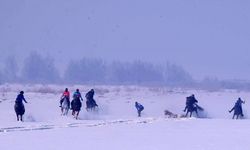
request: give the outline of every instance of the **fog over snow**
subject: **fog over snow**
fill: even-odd
[[[129,0],[125,1],[119,0],[108,0],[104,1],[98,0],[74,0],[70,1],[66,0],[56,0],[52,1],[48,0],[0,0],[0,36],[1,68],[5,58],[9,55],[15,55],[20,66],[31,51],[37,51],[44,55],[48,55],[55,59],[55,63],[61,70],[65,70],[67,65],[71,60],[80,59],[83,57],[92,58],[100,58],[109,61],[117,60],[126,61],[140,60],[155,63],[162,63],[166,61],[183,66],[195,79],[201,79],[207,76],[217,77],[220,79],[242,79],[249,80],[250,50],[250,16],[250,1],[216,0],[205,1],[191,0],[192,1],[180,0],[173,1],[159,0],[155,1],[151,0]]]

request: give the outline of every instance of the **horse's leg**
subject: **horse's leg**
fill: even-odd
[[[78,119],[79,113],[81,111],[78,111],[76,117],[76,119]]]
[[[65,113],[66,116],[68,113],[69,108],[66,108]]]
[[[61,115],[63,115],[63,107],[61,107]]]
[[[78,110],[75,114],[74,118],[77,120],[78,118]]]
[[[20,120],[23,121],[22,116],[24,115],[20,115]]]
[[[195,110],[197,117],[199,117],[198,112],[199,111]]]
[[[192,110],[190,113],[190,117],[192,117]]]
[[[232,118],[233,120],[235,116],[235,113]]]
[[[17,114],[16,113],[17,121],[19,121],[19,115]]]
[[[188,115],[188,111],[189,113],[188,109],[185,116],[186,118]]]

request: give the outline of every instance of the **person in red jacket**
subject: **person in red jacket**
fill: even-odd
[[[68,102],[69,105],[70,103],[70,91],[69,93],[68,88],[66,88],[61,97],[60,103],[60,107],[62,107],[63,99],[66,98]]]

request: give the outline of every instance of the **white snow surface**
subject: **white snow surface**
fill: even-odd
[[[67,150],[71,149],[108,150],[214,150],[250,150],[250,121],[247,116],[247,113],[250,108],[249,103],[250,92],[245,92],[233,90],[209,91],[182,89],[174,89],[159,87],[117,86],[100,86],[66,85],[62,86],[56,85],[31,85],[5,84],[0,87],[0,150]],[[79,120],[75,120],[71,115],[65,116],[60,116],[59,100],[65,87],[69,88],[72,95],[76,88],[79,88],[83,97],[88,90],[95,89],[95,99],[99,107],[98,112],[87,112],[85,109],[85,101],[80,113]],[[200,114],[201,118],[194,117],[188,118],[169,118],[164,115],[164,110],[168,110],[179,115],[183,114],[183,110],[185,105],[185,97],[194,94],[205,111]],[[26,110],[23,122],[17,122],[14,110],[14,102],[16,97],[20,90],[24,90],[26,99],[29,103],[25,105]],[[231,108],[239,96],[247,102],[242,106],[246,118],[239,120],[232,120],[232,115],[227,111]],[[146,109],[142,113],[142,117],[138,118],[136,112],[134,105],[135,101],[142,103]]]

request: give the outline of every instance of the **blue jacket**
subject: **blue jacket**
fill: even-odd
[[[23,94],[19,94],[17,97],[15,102],[18,103],[22,103],[23,100],[26,104],[27,102],[24,97]]]
[[[75,92],[73,95],[73,99],[78,99],[78,98],[82,100],[82,97],[80,92]]]
[[[135,106],[138,111],[142,111],[144,108],[142,104],[141,106],[141,104],[137,102],[136,101]]]

